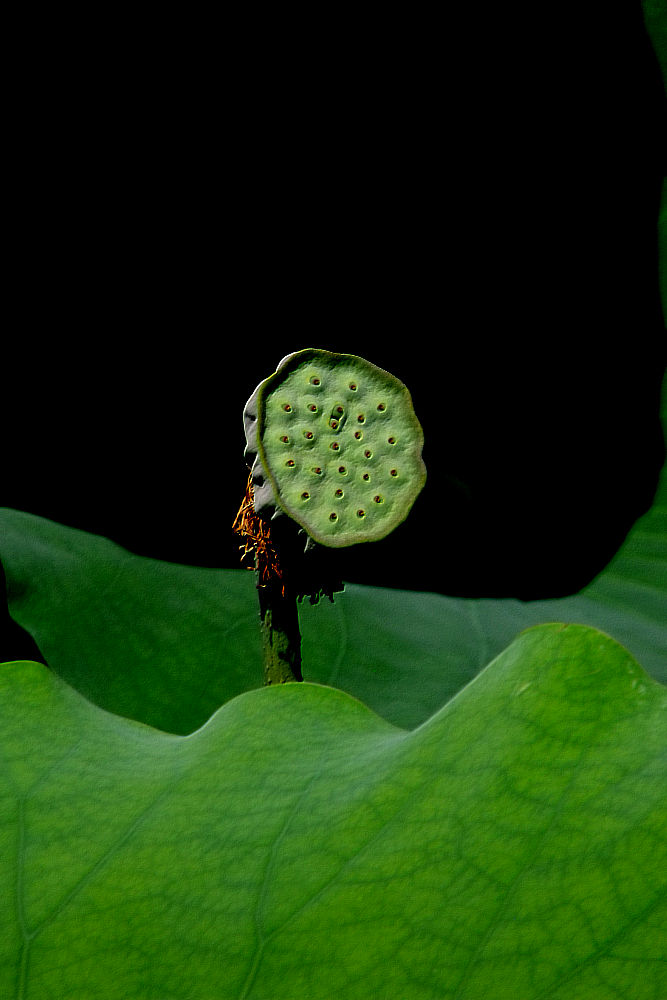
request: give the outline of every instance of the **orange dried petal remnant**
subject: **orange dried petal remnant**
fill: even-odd
[[[254,507],[252,477],[250,474],[244,497],[231,529],[242,538],[243,544],[239,546],[242,561],[252,557],[254,565],[246,568],[258,570],[259,586],[264,587],[276,578],[282,581],[283,577],[268,522],[256,514]],[[285,594],[285,585],[283,581],[282,586],[283,597]]]

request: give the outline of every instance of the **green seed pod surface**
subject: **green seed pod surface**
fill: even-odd
[[[356,356],[307,348],[283,359],[277,371],[260,385],[255,395],[257,425],[252,439],[279,506],[317,542],[335,547],[382,539],[404,520],[426,480],[426,470],[422,459],[423,431],[414,412],[409,391],[395,376]]]

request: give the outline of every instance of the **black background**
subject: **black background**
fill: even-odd
[[[241,409],[252,390],[288,352],[308,345],[357,354],[393,372],[408,385],[425,432],[428,482],[406,523],[384,542],[347,549],[341,569],[346,580],[462,595],[540,598],[577,591],[604,566],[637,516],[649,506],[664,453],[657,415],[666,344],[658,291],[656,219],[667,148],[664,88],[637,3],[619,12],[492,13],[492,4],[454,6],[432,24],[422,14],[319,16],[318,21],[235,23],[94,26],[87,47],[71,45],[54,56],[47,32],[25,44],[9,147],[9,263],[2,373],[3,427],[0,503],[108,537],[141,555],[204,566],[236,566],[238,542],[229,530],[245,487]],[[19,629],[6,623],[0,659],[37,654]]]

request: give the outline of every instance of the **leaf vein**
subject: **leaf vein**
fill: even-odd
[[[595,748],[594,746],[584,746],[573,767],[570,777],[553,807],[550,819],[534,838],[526,850],[523,860],[513,877],[507,885],[488,923],[485,931],[472,951],[468,961],[464,966],[452,1000],[459,1000],[466,985],[468,974],[477,961],[498,926],[509,901],[518,888],[524,875],[534,860],[549,834],[562,813],[569,793],[577,778],[580,765]]]
[[[274,932],[266,936],[262,928],[263,913],[271,877],[275,868],[279,847],[285,838],[293,820],[316,780],[322,775],[326,754],[322,753],[315,769],[309,780],[296,798],[292,807],[286,815],[282,826],[274,840],[265,865],[254,911],[253,917],[256,933],[256,946],[246,979],[239,996],[239,1000],[246,1000],[256,978],[264,952],[266,943],[270,940]]]
[[[78,881],[69,892],[56,906],[53,911],[42,920],[28,935],[29,941],[33,941],[65,911],[81,892],[104,867],[132,836],[140,826],[165,797],[173,791],[173,786],[163,789],[152,802],[147,805],[133,821],[123,834],[116,840],[98,860]]]

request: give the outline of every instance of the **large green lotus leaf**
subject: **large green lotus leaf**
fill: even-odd
[[[7,579],[10,612],[33,635],[48,664],[79,691],[104,708],[172,732],[187,733],[202,725],[216,708],[239,693],[259,686],[262,677],[257,604],[252,574],[239,570],[216,570],[179,566],[133,555],[111,542],[26,513],[0,508],[0,553]],[[568,621],[598,626],[626,646],[655,678],[667,681],[667,474],[664,468],[652,507],[634,526],[610,565],[578,595],[552,601],[478,600],[350,585],[332,604],[301,605],[305,679],[343,688],[398,726],[413,727],[428,718],[527,626],[546,621]],[[667,392],[662,413],[667,427]]]
[[[262,673],[257,600],[251,573],[182,566],[136,556],[108,540],[26,513],[0,508],[0,558],[5,569],[10,613],[32,635],[49,666],[89,699],[108,710],[178,734],[190,732],[202,725],[221,704],[239,693],[261,685]]]
[[[304,676],[348,690],[394,723],[408,727],[419,724],[456,692],[523,629],[535,624],[558,621],[593,625],[605,631],[627,647],[656,679],[667,683],[667,472],[664,467],[651,509],[635,523],[622,546],[605,570],[578,594],[565,598],[528,602],[509,599],[465,599],[348,585],[344,594],[333,604],[306,610],[302,616],[304,635]]]
[[[344,594],[333,604],[303,611],[305,677],[348,690],[395,724],[411,727],[423,721],[476,674],[523,629],[538,623],[561,621],[593,625],[605,631],[627,647],[656,679],[667,683],[667,465],[662,471],[651,509],[635,523],[618,552],[601,574],[578,594],[558,599],[528,602],[509,599],[465,599],[348,585]],[[662,413],[663,427],[667,430],[667,381],[663,389]]]
[[[667,917],[667,695],[618,644],[592,628],[551,625],[528,630],[441,711],[413,733],[396,729],[342,691],[308,683],[256,690],[229,701],[199,732],[187,737],[168,735],[95,708],[44,666],[27,662],[5,664],[0,675],[0,995],[28,1000],[252,1000],[368,1000],[480,1000],[656,1000],[667,995],[664,928]]]
[[[392,721],[403,726],[417,725],[435,711],[523,629],[542,622],[561,621],[593,625],[605,631],[627,647],[656,679],[667,683],[667,466],[663,467],[652,508],[635,523],[618,552],[601,574],[578,594],[566,598],[529,602],[507,599],[458,599],[439,595],[350,586],[335,604],[306,610],[302,617],[304,628],[304,670],[306,677],[346,689]],[[667,429],[667,381],[663,389],[662,424]]]

